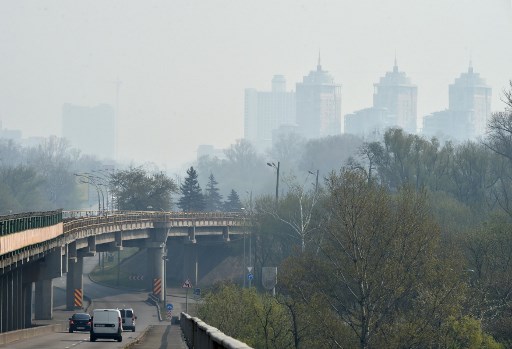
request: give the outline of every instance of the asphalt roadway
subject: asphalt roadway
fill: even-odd
[[[155,348],[159,349],[174,348],[187,348],[182,336],[179,324],[173,324],[165,318],[160,322],[156,307],[147,302],[147,292],[113,288],[94,283],[87,276],[97,263],[97,258],[84,258],[84,294],[93,300],[92,306],[87,310],[91,313],[93,308],[123,308],[128,307],[133,308],[136,316],[136,332],[123,332],[123,342],[99,339],[95,342],[89,342],[89,332],[56,332],[7,344],[0,347],[14,349],[65,349],[78,348],[82,349],[93,348],[124,348],[132,342],[138,342],[130,348]],[[58,279],[54,279],[54,306],[53,319],[46,321],[33,321],[39,325],[54,323],[67,323],[72,314],[79,311],[65,311],[65,288],[66,278],[64,276]],[[171,316],[178,316],[186,307],[185,291],[181,289],[168,289],[167,303],[172,303],[174,308]],[[189,299],[189,308],[193,302],[193,299]]]

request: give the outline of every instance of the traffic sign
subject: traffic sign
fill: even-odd
[[[183,283],[182,288],[192,288],[192,284],[191,283],[188,279]]]
[[[249,273],[248,275],[248,279],[251,280],[253,280],[254,276],[252,273]]]
[[[169,303],[166,305],[166,307],[168,311],[172,311],[173,309],[173,304]]]
[[[252,273],[253,266],[252,268],[252,266],[248,266],[250,267],[247,267],[248,272],[251,273]]]
[[[195,288],[193,294],[194,292],[194,295],[200,296],[201,292],[201,289],[199,288]]]

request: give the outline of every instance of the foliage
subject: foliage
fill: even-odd
[[[192,212],[203,211],[205,207],[204,197],[198,182],[198,177],[197,173],[193,167],[190,167],[187,171],[187,176],[185,179],[184,183],[181,184],[180,189],[182,196],[179,200],[178,205],[183,211],[188,212]]]
[[[224,210],[227,212],[240,212],[242,207],[242,205],[239,197],[236,191],[232,189],[224,205]]]
[[[289,324],[286,309],[274,298],[268,294],[258,294],[254,288],[248,289],[243,289],[231,284],[220,284],[205,295],[204,300],[198,311],[199,317],[208,324],[217,328],[224,333],[241,341],[254,348],[270,348],[281,349],[292,348]]]
[[[220,195],[219,190],[217,186],[218,183],[213,175],[214,174],[210,174],[209,180],[206,186],[205,205],[205,211],[222,211],[222,195]]]
[[[34,168],[19,165],[15,167],[10,167],[0,168],[0,212],[5,214],[13,212],[46,210],[51,204],[45,199],[44,192],[44,188],[45,180],[36,173]]]
[[[177,187],[174,181],[161,172],[157,173],[149,173],[144,169],[140,167],[136,168],[130,168],[126,170],[117,171],[111,174],[109,183],[112,191],[117,201],[118,209],[123,210],[170,210],[172,206],[172,194],[177,192]]]

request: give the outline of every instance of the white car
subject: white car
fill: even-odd
[[[122,331],[123,331],[121,315],[120,311],[117,309],[93,309],[90,337],[90,341],[93,342],[100,338],[113,339],[122,342]]]
[[[135,320],[137,319],[132,308],[127,308],[125,309],[120,309],[120,310],[122,321],[123,330],[130,330],[135,333],[135,327],[136,325]]]

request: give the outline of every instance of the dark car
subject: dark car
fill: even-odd
[[[69,333],[73,333],[75,331],[90,331],[91,329],[91,317],[89,314],[85,313],[74,313],[70,319],[69,317]]]

